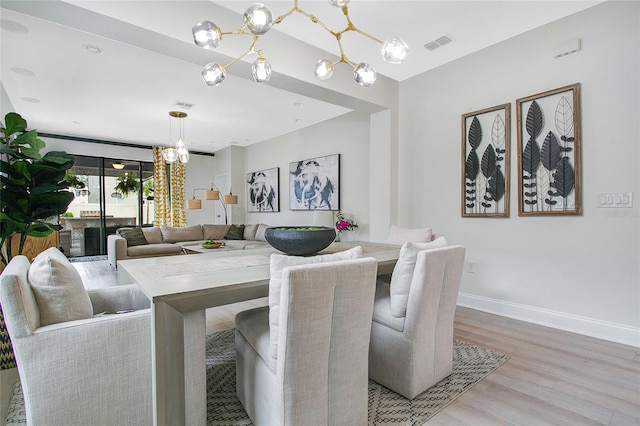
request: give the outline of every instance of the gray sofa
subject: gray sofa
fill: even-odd
[[[135,228],[122,228],[118,230],[118,234],[108,236],[107,245],[108,262],[116,268],[118,260],[177,255],[183,254],[182,246],[196,245],[208,240],[219,240],[224,241],[227,248],[239,250],[270,247],[264,237],[265,230],[270,226],[263,224],[243,224],[242,239],[226,239],[232,225],[205,224],[180,227],[171,227],[167,226]],[[144,237],[139,236],[141,230]]]

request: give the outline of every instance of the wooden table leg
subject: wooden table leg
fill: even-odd
[[[206,380],[205,355],[205,310],[182,314],[163,302],[154,302],[152,306],[152,381],[154,426],[206,425]]]

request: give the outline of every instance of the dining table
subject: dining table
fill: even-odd
[[[205,358],[206,326],[205,309],[268,296],[270,256],[275,253],[283,254],[272,247],[259,249],[218,251],[200,254],[123,260],[118,261],[118,280],[121,284],[135,283],[151,302],[151,346],[153,418],[153,425],[206,425],[206,371]],[[361,245],[364,257],[374,257],[378,263],[378,275],[391,273],[399,256],[400,246],[382,243],[361,241],[346,241],[333,243],[318,254],[334,253]]]

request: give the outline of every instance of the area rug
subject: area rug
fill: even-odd
[[[501,354],[479,346],[454,340],[454,365],[452,374],[412,400],[407,399],[373,381],[369,381],[369,426],[397,425],[416,426],[422,425],[437,413],[509,359],[507,355]],[[236,395],[235,382],[235,362],[234,329],[211,334],[207,338],[206,350],[207,378],[207,418],[209,426],[245,426],[252,425]],[[26,424],[20,384],[17,381],[7,413],[7,425]]]

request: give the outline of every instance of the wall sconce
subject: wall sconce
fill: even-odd
[[[201,199],[196,198],[195,195],[196,191],[201,190],[205,191],[205,200],[218,200],[222,204],[225,217],[225,224],[228,224],[228,220],[227,205],[238,204],[238,196],[232,194],[231,189],[229,194],[225,195],[220,199],[220,191],[218,187],[213,183],[211,188],[198,188],[194,189],[192,195],[192,199],[187,200],[187,209],[202,209],[202,203]],[[214,213],[215,215],[215,208]],[[215,223],[215,216],[214,221]]]

